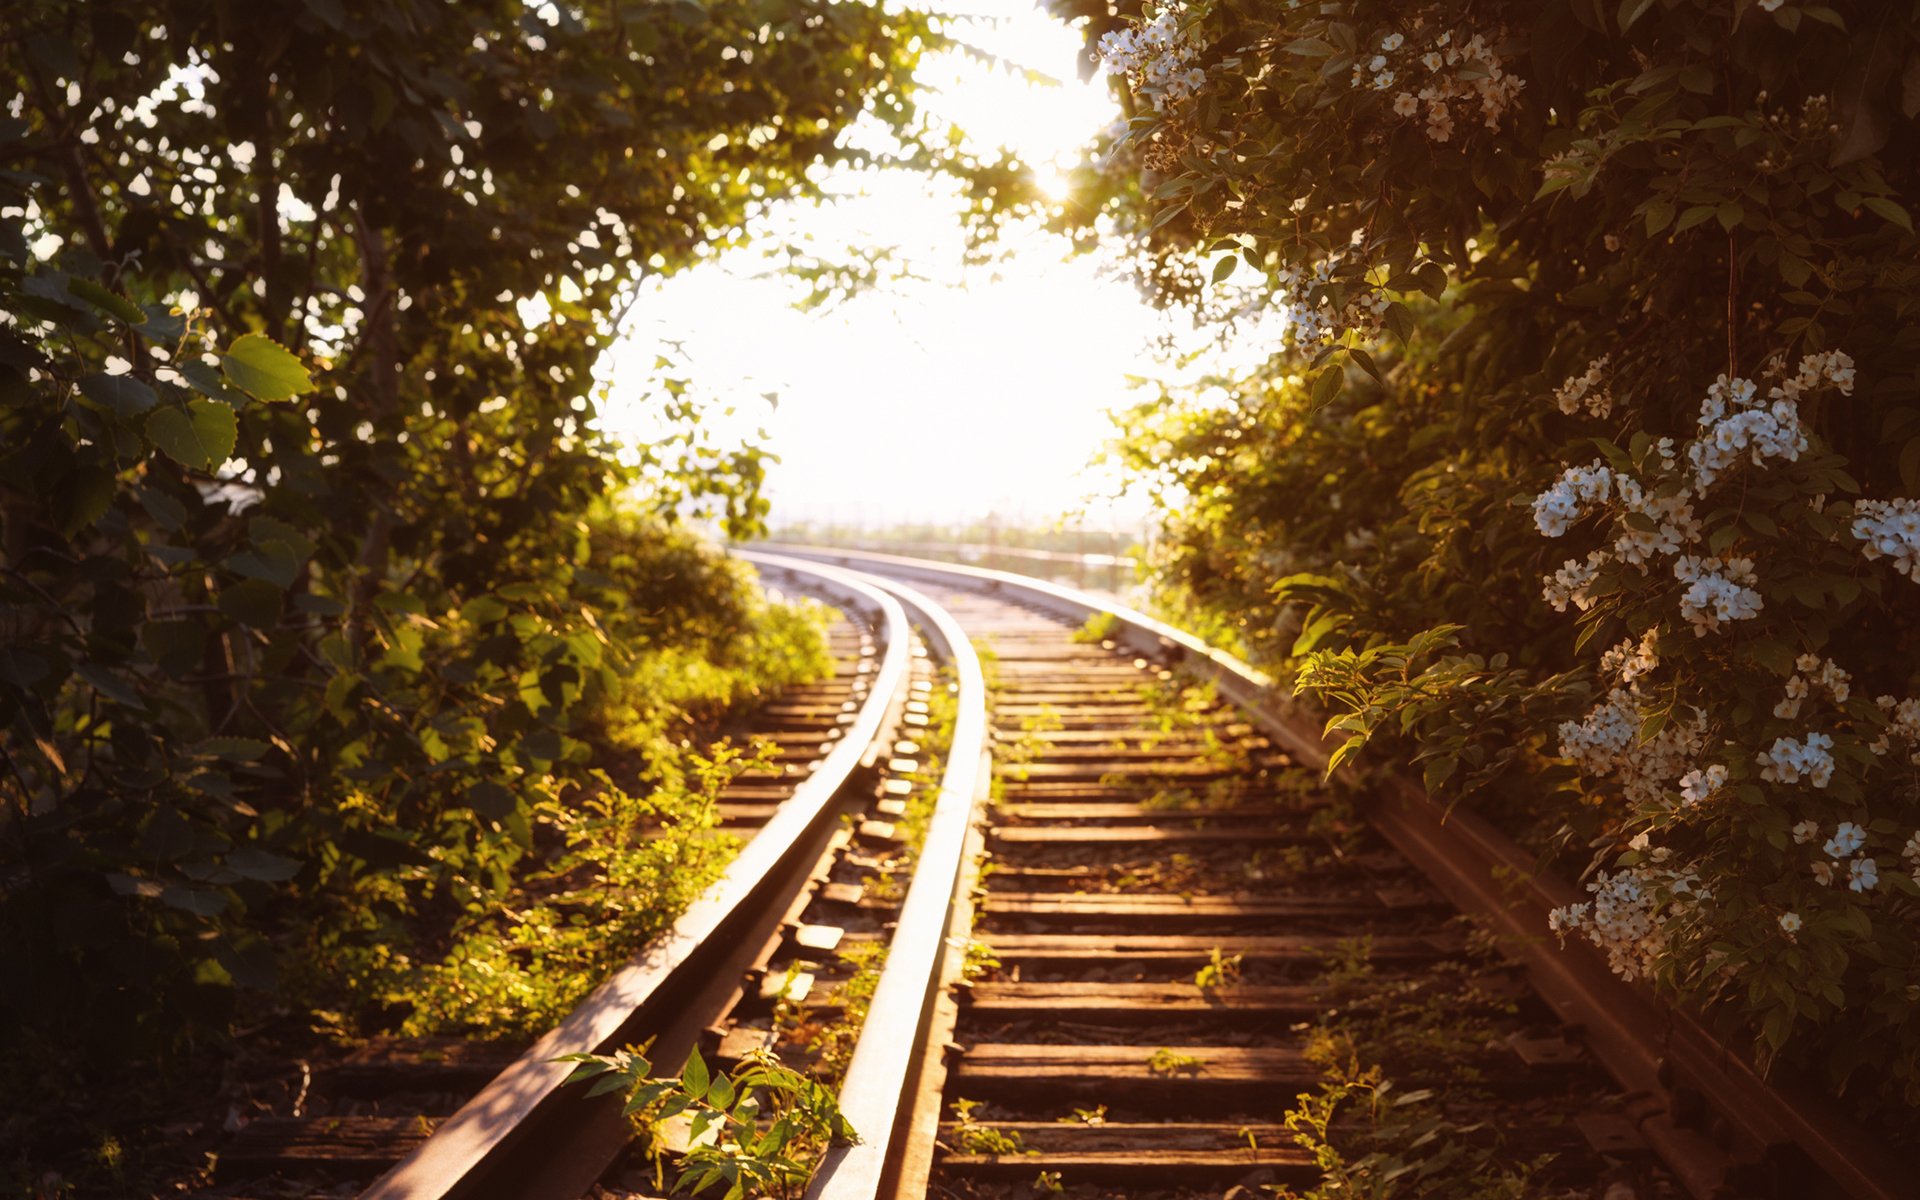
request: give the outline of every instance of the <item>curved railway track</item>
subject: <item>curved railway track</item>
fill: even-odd
[[[1422,794],[1392,781],[1353,798],[1323,788],[1321,739],[1264,676],[1179,632],[1069,589],[999,572],[869,554],[794,548],[743,555],[779,586],[824,597],[846,613],[835,679],[785,696],[754,718],[783,748],[773,772],[737,781],[722,799],[722,823],[751,839],[722,878],[660,940],[505,1067],[461,1048],[388,1058],[386,1098],[249,1131],[264,1152],[229,1159],[271,1185],[248,1195],[352,1194],[350,1185],[301,1193],[300,1170],[358,1154],[361,1177],[403,1155],[360,1194],[373,1197],[642,1197],[656,1194],[614,1097],[588,1101],[556,1058],[651,1041],[654,1062],[677,1065],[694,1047],[725,1064],[760,1046],[833,1076],[860,1143],[831,1149],[815,1173],[808,1200],[1071,1195],[1204,1196],[1317,1181],[1323,1166],[1283,1121],[1298,1097],[1352,1076],[1356,1046],[1404,1092],[1440,1094],[1438,1138],[1478,1167],[1553,1156],[1526,1186],[1561,1196],[1911,1196],[1900,1166],[1817,1102],[1768,1085],[1692,1021],[1613,979],[1593,956],[1543,939],[1544,912],[1568,891],[1467,813],[1445,821]],[[1105,641],[1075,636],[1077,626],[1104,613]],[[822,1054],[821,1027],[837,1027],[838,1050]]]

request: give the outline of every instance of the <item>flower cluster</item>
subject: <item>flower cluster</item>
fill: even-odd
[[[1347,331],[1354,331],[1364,340],[1377,336],[1384,326],[1384,316],[1391,302],[1387,294],[1379,288],[1359,288],[1355,295],[1337,307],[1327,289],[1332,282],[1337,264],[1332,260],[1322,260],[1309,272],[1290,264],[1276,272],[1277,293],[1286,309],[1288,320],[1287,335],[1296,346],[1315,346],[1330,343]]]
[[[1660,664],[1657,649],[1658,629],[1649,629],[1637,643],[1631,639],[1623,640],[1603,654],[1600,666],[1604,673],[1618,676],[1622,683],[1629,683],[1652,672]]]
[[[1878,869],[1876,859],[1856,853],[1866,847],[1867,833],[1859,824],[1843,820],[1821,847],[1828,860],[1815,860],[1810,866],[1815,881],[1823,886],[1832,886],[1837,876],[1837,868],[1841,860],[1846,860],[1847,887],[1859,894],[1871,890],[1878,884]],[[1819,826],[1809,820],[1798,823],[1792,830],[1796,843],[1806,844],[1819,837]]]
[[[1908,753],[1910,762],[1920,766],[1920,699],[1910,698],[1899,700],[1889,694],[1875,698],[1876,705],[1890,722],[1867,748],[1876,755],[1886,755],[1897,741]]]
[[[1503,60],[1480,33],[1461,40],[1451,28],[1428,34],[1416,23],[1411,37],[1396,31],[1380,36],[1374,54],[1357,56],[1350,79],[1353,88],[1384,92],[1400,87],[1392,103],[1393,112],[1402,117],[1424,116],[1426,135],[1435,142],[1450,142],[1457,121],[1479,119],[1489,131],[1499,132],[1501,120],[1525,86],[1524,80],[1507,72]]]
[[[1110,74],[1125,76],[1134,92],[1150,96],[1157,111],[1193,96],[1206,81],[1205,71],[1192,64],[1200,49],[1180,27],[1177,11],[1169,7],[1150,20],[1107,33],[1099,41],[1096,56]]]
[[[1728,775],[1727,767],[1720,764],[1713,764],[1703,769],[1695,769],[1680,777],[1680,790],[1683,803],[1690,806],[1702,802],[1718,792],[1725,783]]]
[[[1667,945],[1665,925],[1708,895],[1694,871],[1661,867],[1670,852],[1660,847],[1649,852],[1650,863],[1623,868],[1614,873],[1600,872],[1588,888],[1594,900],[1565,906],[1550,912],[1549,925],[1563,939],[1569,931],[1577,931],[1607,954],[1612,971],[1629,980],[1651,973]],[[1644,843],[1636,838],[1636,849]]]
[[[1723,622],[1755,617],[1763,607],[1763,598],[1750,586],[1757,582],[1751,559],[1682,555],[1675,560],[1673,571],[1675,578],[1688,585],[1679,600],[1681,616],[1690,622],[1696,637],[1718,630]]]
[[[1782,719],[1793,719],[1798,717],[1804,700],[1816,691],[1824,694],[1836,704],[1845,704],[1851,695],[1851,676],[1831,660],[1823,660],[1817,655],[1803,654],[1796,661],[1797,674],[1789,678],[1784,687],[1784,698],[1773,708],[1773,715]]]
[[[1586,561],[1568,559],[1559,570],[1544,580],[1543,596],[1556,611],[1565,612],[1570,602],[1584,612],[1595,602],[1588,590],[1597,576],[1599,569],[1608,559],[1604,551],[1595,551],[1590,553]]]
[[[1645,806],[1667,806],[1669,789],[1692,768],[1692,760],[1706,745],[1706,721],[1698,712],[1692,720],[1672,720],[1649,738],[1640,736],[1646,716],[1636,695],[1627,689],[1614,688],[1605,701],[1591,709],[1581,721],[1564,721],[1558,729],[1560,754],[1574,762],[1589,776],[1618,778],[1629,801]],[[1724,767],[1718,777],[1724,780]]]
[[[1615,473],[1601,461],[1596,459],[1589,467],[1567,467],[1554,484],[1535,498],[1533,508],[1535,524],[1545,537],[1559,537],[1568,531],[1572,524],[1607,502],[1613,494]]]
[[[1757,466],[1769,459],[1796,460],[1809,444],[1800,419],[1799,402],[1807,392],[1828,384],[1844,395],[1851,394],[1855,375],[1852,359],[1840,351],[1808,355],[1801,360],[1792,376],[1785,376],[1782,360],[1771,362],[1767,374],[1779,377],[1762,402],[1755,382],[1722,374],[1710,388],[1699,415],[1700,436],[1687,447],[1697,492],[1706,492],[1728,468],[1744,456]]]
[[[1795,783],[1805,776],[1815,788],[1825,788],[1831,781],[1836,763],[1831,753],[1832,737],[1818,732],[1809,732],[1803,740],[1779,737],[1769,749],[1756,755],[1756,761],[1762,765],[1761,779],[1772,782]]]
[[[1594,417],[1606,417],[1612,410],[1613,398],[1606,381],[1611,355],[1604,355],[1590,362],[1582,374],[1568,378],[1554,393],[1554,400],[1561,413],[1572,415],[1584,407]]]
[[[1886,501],[1862,500],[1854,505],[1853,535],[1863,543],[1861,553],[1869,560],[1892,558],[1895,569],[1915,582],[1920,582],[1920,502],[1912,499],[1895,499]]]

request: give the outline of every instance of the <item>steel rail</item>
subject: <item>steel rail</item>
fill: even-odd
[[[911,631],[900,601],[848,573],[815,563],[789,560],[767,572],[866,617],[886,641],[865,702],[840,740],[707,890],[663,933],[455,1113],[436,1132],[361,1194],[365,1200],[432,1200],[576,1197],[593,1185],[630,1137],[617,1096],[585,1101],[583,1088],[562,1088],[573,1065],[554,1061],[570,1053],[605,1053],[655,1036],[654,1058],[667,1063],[685,1055],[719,1006],[734,993],[754,947],[763,943],[805,884],[839,818],[839,798],[849,783],[871,768],[905,700]]]
[[[1393,776],[1362,805],[1362,814],[1460,908],[1488,919],[1506,953],[1525,967],[1532,986],[1586,1041],[1625,1091],[1665,1099],[1665,1108],[1642,1119],[1640,1130],[1696,1197],[1723,1194],[1726,1152],[1683,1117],[1689,1090],[1711,1106],[1744,1153],[1769,1158],[1777,1168],[1782,1145],[1795,1147],[1848,1194],[1866,1200],[1896,1200],[1913,1195],[1913,1171],[1820,1095],[1764,1078],[1745,1054],[1721,1040],[1692,1015],[1613,975],[1600,955],[1582,942],[1561,946],[1545,935],[1548,912],[1579,897],[1573,885],[1538,870],[1534,858],[1476,813],[1444,807],[1403,777]],[[1277,741],[1305,762],[1324,769],[1331,749],[1315,721],[1275,679],[1231,655],[1143,613],[1061,585],[993,569],[826,547],[779,546],[783,554],[895,577],[952,585],[958,580],[1078,623],[1100,614],[1117,620],[1114,640],[1140,655],[1160,659],[1211,680]]]
[[[966,939],[971,930],[956,927],[975,826],[991,776],[985,679],[978,656],[957,619],[928,597],[897,582],[864,577],[893,594],[908,610],[929,644],[957,675],[958,705],[936,802],[876,988],[840,1090],[840,1108],[862,1140],[850,1147],[833,1147],[823,1159],[806,1194],[807,1200],[873,1200],[890,1192],[901,1164],[924,1057],[922,1052],[943,987],[944,970],[954,938]],[[752,562],[766,561],[764,556],[744,554]]]

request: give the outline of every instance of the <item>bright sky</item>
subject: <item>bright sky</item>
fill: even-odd
[[[825,250],[854,241],[890,245],[912,275],[832,308],[803,314],[792,304],[805,290],[752,248],[646,285],[611,361],[613,395],[604,423],[625,436],[645,436],[644,378],[658,353],[674,341],[696,393],[721,396],[736,407],[740,433],[763,427],[780,458],[768,476],[774,521],[825,519],[877,525],[904,520],[960,520],[994,513],[1022,523],[1048,524],[1111,481],[1084,470],[1111,430],[1106,411],[1129,402],[1128,375],[1152,374],[1151,344],[1162,322],[1131,285],[1043,234],[1024,231],[995,264],[967,266],[952,197],[925,179],[840,173],[827,181],[838,202],[825,208],[793,205],[780,215],[785,234],[812,237]],[[1076,66],[1085,49],[1078,35],[1025,0],[983,0],[995,17],[948,27],[961,39],[1060,82],[1042,85],[969,56],[947,54],[926,64],[921,77],[940,94],[925,105],[959,125],[977,142],[1011,146],[1030,164],[1069,163],[1090,137],[1120,115],[1103,79],[1081,83]],[[1095,504],[1085,523],[1132,522],[1142,506],[1125,503],[1117,513]]]

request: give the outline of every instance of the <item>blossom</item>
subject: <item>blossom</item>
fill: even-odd
[[[1790,936],[1798,932],[1803,926],[1802,918],[1796,912],[1785,912],[1778,919],[1779,927]]]
[[[1410,93],[1402,91],[1396,96],[1393,102],[1393,111],[1400,116],[1411,116],[1417,113],[1419,105],[1417,98]]]
[[[1169,7],[1152,19],[1109,32],[1100,38],[1095,54],[1110,74],[1125,76],[1133,89],[1151,98],[1157,111],[1192,96],[1205,82],[1205,72],[1192,64],[1200,49],[1180,27],[1178,13]]]
[[[1870,561],[1884,557],[1892,559],[1895,570],[1916,582],[1920,582],[1920,501],[1905,498],[1884,501],[1860,500],[1854,506],[1855,518],[1851,527],[1852,535],[1862,543],[1860,553]]]
[[[1629,980],[1650,972],[1666,945],[1665,923],[1707,895],[1694,872],[1642,864],[1612,873],[1602,872],[1587,886],[1593,901],[1565,906],[1549,914],[1549,927],[1564,937],[1567,931],[1576,930],[1607,953],[1611,970]]]
[[[1704,770],[1696,769],[1683,776],[1680,781],[1680,789],[1684,800],[1690,804],[1699,803],[1717,792],[1727,779],[1727,768],[1720,764],[1712,764]]]
[[[1816,881],[1823,886],[1831,886],[1833,879],[1833,870],[1830,863],[1823,861],[1817,861],[1811,864],[1811,869]]]
[[[1764,606],[1763,598],[1749,586],[1757,582],[1751,559],[1681,555],[1676,560],[1672,571],[1677,579],[1689,585],[1680,598],[1680,614],[1691,623],[1696,638],[1719,629],[1723,622],[1755,617]]]
[[[1584,406],[1594,417],[1606,417],[1611,411],[1613,398],[1604,381],[1610,365],[1610,355],[1603,355],[1588,364],[1583,373],[1567,378],[1554,393],[1554,400],[1562,413],[1572,415]]]
[[[1877,866],[1874,859],[1866,857],[1854,858],[1849,865],[1849,889],[1855,892],[1864,892],[1873,888],[1878,882]]]
[[[1405,40],[1402,34],[1395,32],[1384,37],[1379,45],[1383,51],[1391,52],[1399,49]]]
[[[1536,525],[1545,537],[1561,537],[1579,519],[1610,498],[1613,493],[1614,472],[1597,458],[1589,467],[1567,467],[1555,483],[1535,498],[1533,508]]]
[[[1763,767],[1761,779],[1772,782],[1794,783],[1807,776],[1815,788],[1824,788],[1831,780],[1836,765],[1830,752],[1832,737],[1818,732],[1809,732],[1803,742],[1783,737],[1776,739],[1770,749],[1757,755],[1757,760]],[[1841,832],[1851,829],[1858,831],[1858,827],[1843,822]],[[1851,853],[1851,848],[1840,853]]]
[[[1811,820],[1803,820],[1792,827],[1792,834],[1796,843],[1801,844],[1808,843],[1819,837],[1819,825]]]
[[[1623,683],[1629,683],[1652,672],[1660,664],[1657,649],[1658,629],[1648,629],[1637,643],[1631,638],[1622,641],[1603,654],[1600,664],[1602,671],[1618,675]]]
[[[1543,597],[1558,611],[1564,612],[1570,602],[1584,612],[1593,605],[1593,601],[1587,590],[1592,584],[1605,557],[1602,552],[1592,552],[1584,564],[1578,559],[1568,559],[1558,571],[1544,579]]]
[[[1559,725],[1559,752],[1593,777],[1617,777],[1629,802],[1652,805],[1668,805],[1672,781],[1689,769],[1689,761],[1704,747],[1706,730],[1705,718],[1696,713],[1692,720],[1679,719],[1678,714],[1651,737],[1641,738],[1640,730],[1645,718],[1636,696],[1623,688],[1614,688],[1606,701],[1589,711],[1583,720]]]
[[[1825,843],[1823,850],[1832,858],[1839,859],[1852,854],[1864,845],[1866,832],[1858,825],[1851,822],[1841,822],[1832,838]]]

